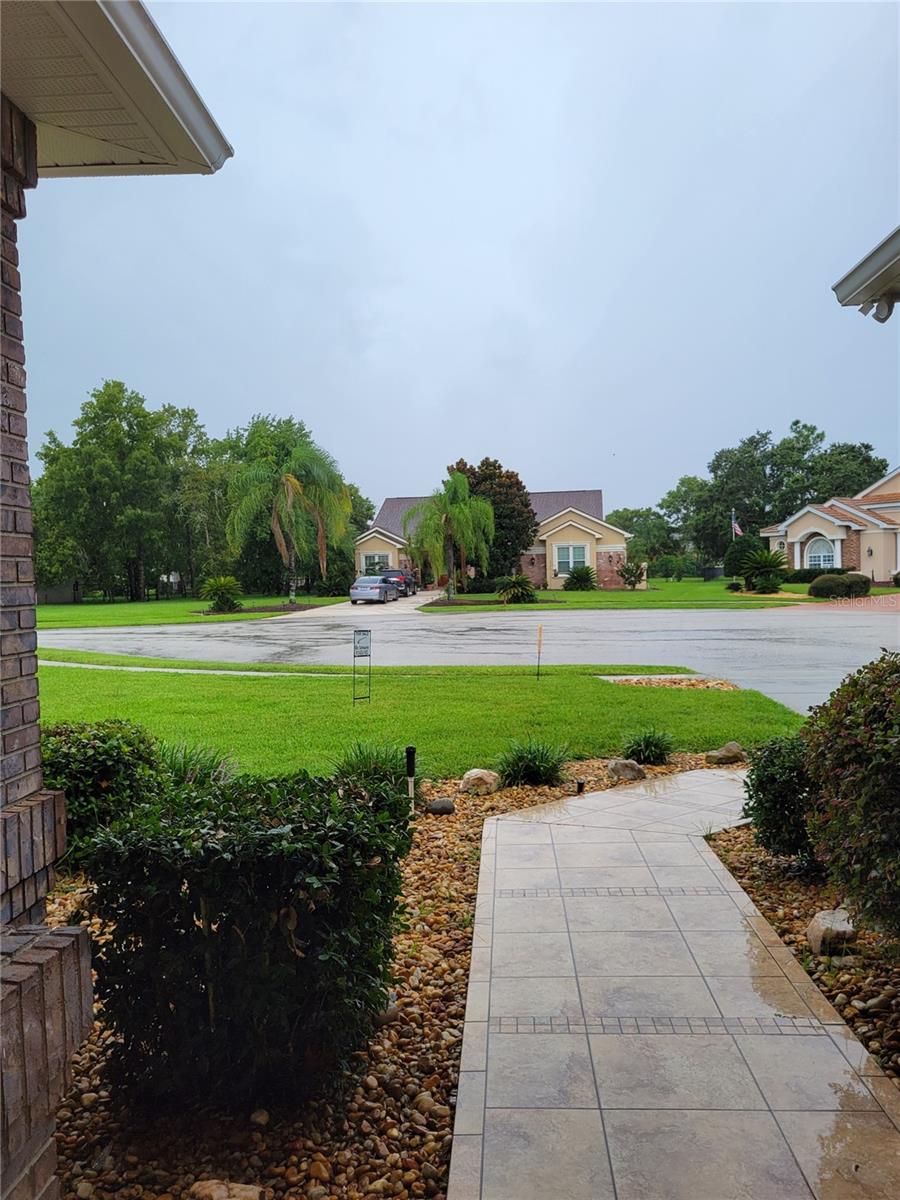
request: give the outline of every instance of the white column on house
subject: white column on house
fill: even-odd
[[[834,567],[841,567],[842,565],[841,553],[842,539],[838,538],[833,538],[832,542],[834,549]]]
[[[896,546],[896,570],[900,573],[900,530],[895,534]]]
[[[794,569],[802,569],[801,552],[801,544],[799,540],[794,542]]]

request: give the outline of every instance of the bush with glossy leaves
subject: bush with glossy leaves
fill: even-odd
[[[772,854],[795,857],[807,861],[814,857],[807,827],[807,819],[811,802],[811,784],[806,767],[806,744],[799,735],[772,738],[750,752],[749,765],[744,787],[746,797],[742,815],[752,820],[755,840]]]

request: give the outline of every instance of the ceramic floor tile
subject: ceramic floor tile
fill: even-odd
[[[559,868],[560,886],[567,888],[596,887],[652,887],[656,885],[649,868],[641,867]]]
[[[498,845],[496,864],[497,868],[553,868],[556,864],[553,845],[549,843],[543,844],[505,844]]]
[[[568,933],[558,932],[530,932],[498,933],[494,937],[492,950],[491,971],[494,978],[540,976],[570,976],[575,974]]]
[[[604,1113],[604,1119],[618,1200],[810,1200],[810,1192],[773,1116],[769,1112],[683,1111],[631,1111],[611,1110]]]
[[[829,1038],[821,1036],[806,1036],[774,1037],[737,1035],[735,1040],[769,1104],[772,1109],[823,1110],[874,1110],[879,1107],[863,1082]]]
[[[474,1135],[453,1135],[452,1151],[447,1200],[481,1200],[482,1137]]]
[[[614,1195],[600,1115],[597,1110],[517,1109],[492,1109],[486,1113],[484,1147],[484,1173],[481,1200],[592,1200],[613,1200]],[[457,1200],[451,1191],[447,1200]]]
[[[838,1024],[827,1024],[828,1035],[847,1060],[852,1068],[861,1076],[881,1076],[884,1072],[876,1060],[856,1037],[843,1021]]]
[[[816,1200],[895,1200],[900,1194],[900,1134],[882,1113],[809,1112],[780,1112],[777,1118],[789,1145],[812,1187]]]
[[[730,1037],[718,1034],[706,1035],[590,1035],[590,1044],[602,1108],[635,1109],[704,1108],[765,1110],[766,1104],[739,1051]]]
[[[739,931],[746,928],[746,921],[732,899],[727,895],[671,895],[666,897],[667,904],[675,920],[682,931],[723,930]]]
[[[549,825],[541,823],[514,821],[500,821],[497,826],[497,837],[498,845],[533,844],[549,844],[551,840]]]
[[[634,835],[627,829],[612,829],[578,824],[554,823],[550,828],[553,842],[557,845],[576,844],[634,844]]]
[[[738,977],[706,976],[706,981],[724,1017],[812,1016],[810,1010],[787,979],[768,976]]]
[[[645,866],[645,861],[638,846],[632,843],[578,843],[559,845],[555,848],[557,865],[562,868],[637,866]]]
[[[511,897],[496,897],[494,901],[493,928],[495,933],[508,932],[563,932],[566,928],[566,918],[562,899],[558,897]]]
[[[584,1034],[549,1033],[543,1034],[489,1034],[486,1097],[487,1108],[596,1108],[598,1104],[587,1040]]]
[[[689,807],[673,798],[673,803],[666,803],[658,800],[642,799],[621,805],[617,808],[609,810],[608,815],[613,816],[620,814],[627,815],[629,818],[648,823],[654,821],[670,821],[688,811]]]
[[[719,1017],[719,1010],[702,977],[657,977],[623,976],[618,978],[598,977],[585,977],[579,980],[585,1021],[595,1021],[605,1017],[660,1018],[683,1017]]]
[[[639,833],[636,838],[646,864],[651,867],[664,866],[693,866],[702,865],[702,860],[697,851],[686,839],[672,840],[668,842],[645,842]]]
[[[484,1071],[466,1071],[460,1072],[457,1089],[457,1101],[454,1125],[454,1134],[481,1134],[482,1130],[485,1101],[485,1083],[486,1077]]]
[[[695,887],[699,886],[712,887],[717,886],[717,881],[712,871],[702,861],[691,865],[665,865],[655,866],[651,868],[655,884],[662,887]]]
[[[532,1017],[545,1019],[564,1017],[574,1020],[581,1020],[581,1005],[578,987],[575,978],[494,978],[490,985],[490,1017]]]
[[[559,887],[559,876],[554,866],[543,868],[501,868],[496,871],[494,885],[497,890],[506,889],[519,889],[536,888],[543,889]]]
[[[749,931],[687,931],[683,935],[702,973],[706,975],[726,976],[733,975],[759,975],[782,976],[783,972],[776,960],[755,934]]]
[[[581,896],[566,896],[563,901],[570,931],[657,931],[676,930],[676,924],[663,896],[611,896],[607,897]]]
[[[692,976],[700,973],[680,932],[572,932],[571,937],[578,976]]]
[[[482,1071],[486,1070],[487,1048],[487,1022],[466,1020],[463,1029],[463,1043],[460,1064],[460,1072],[475,1071]]]

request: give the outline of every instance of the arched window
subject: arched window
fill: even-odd
[[[819,536],[812,539],[807,545],[806,554],[807,566],[811,568],[832,568],[834,564],[834,548],[832,542],[824,537]]]

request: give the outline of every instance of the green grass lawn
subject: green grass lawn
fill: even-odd
[[[78,604],[42,604],[37,606],[37,624],[39,629],[128,626],[194,623],[260,619],[279,615],[273,612],[263,613],[242,612],[213,616],[205,616],[202,611],[208,607],[208,602],[195,598],[178,598],[155,601],[106,603],[89,600]],[[259,605],[280,605],[286,602],[286,597],[243,596],[242,603],[248,607]],[[301,604],[319,606],[340,603],[345,597],[319,597],[300,594],[297,601]]]
[[[423,773],[433,777],[454,776],[475,765],[491,766],[508,740],[530,734],[567,746],[572,757],[605,756],[619,751],[626,736],[652,725],[669,731],[678,749],[700,751],[734,738],[747,746],[799,727],[803,718],[757,692],[623,687],[593,677],[610,666],[553,666],[537,681],[530,668],[380,668],[373,672],[372,702],[352,705],[350,677],[332,672],[317,678],[296,674],[278,678],[227,677],[45,667],[40,672],[42,716],[46,723],[119,717],[139,721],[164,740],[213,746],[232,755],[244,768],[271,775],[301,767],[324,772],[355,739],[417,745]]]
[[[542,590],[538,592],[538,604],[507,606],[497,603],[462,606],[426,608],[422,610],[431,613],[477,611],[533,611],[538,608],[559,610],[593,608],[614,609],[655,608],[711,609],[722,608],[755,608],[776,606],[795,601],[753,597],[726,591],[727,580],[720,579],[707,582],[695,577],[678,581],[652,579],[646,591],[612,590],[608,591],[574,592]],[[472,596],[473,600],[497,600],[495,596]]]

